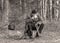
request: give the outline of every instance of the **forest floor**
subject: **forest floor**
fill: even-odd
[[[59,22],[55,22],[55,23],[54,22],[48,23],[45,24],[44,28],[41,34],[41,37],[38,38],[35,38],[35,39],[22,39],[22,40],[15,39],[13,37],[15,37],[18,38],[21,34],[19,34],[19,32],[17,32],[18,30],[17,31],[8,31],[8,30],[0,29],[0,43],[60,43],[60,23]],[[8,38],[8,35],[11,35],[12,36],[12,38]],[[15,35],[15,36],[12,35]],[[16,36],[17,36],[17,37]]]

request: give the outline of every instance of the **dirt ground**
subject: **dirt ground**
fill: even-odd
[[[60,23],[58,22],[54,23],[53,22],[49,23],[46,23],[43,30],[41,34],[41,37],[33,39],[24,39],[20,40],[18,39],[22,34],[18,32],[17,31],[19,30],[15,31],[17,30],[13,31],[9,31],[2,29],[0,29],[0,43],[60,43]],[[10,38],[9,39],[9,37],[10,37]],[[14,38],[15,38],[15,39],[14,40]]]

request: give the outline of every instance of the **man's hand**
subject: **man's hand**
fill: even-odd
[[[33,22],[33,20],[31,19],[27,19],[26,22]]]

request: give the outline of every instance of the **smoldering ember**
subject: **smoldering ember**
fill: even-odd
[[[60,43],[60,0],[0,0],[0,43]]]

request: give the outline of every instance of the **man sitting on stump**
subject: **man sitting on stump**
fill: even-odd
[[[33,35],[32,31],[36,31],[36,37],[39,37],[39,33],[41,33],[44,26],[43,22],[42,24],[42,19],[39,13],[38,14],[36,10],[32,10],[31,14],[30,15],[26,17],[25,24],[25,32],[23,33],[25,33],[30,37],[28,38],[32,38],[32,33]]]

